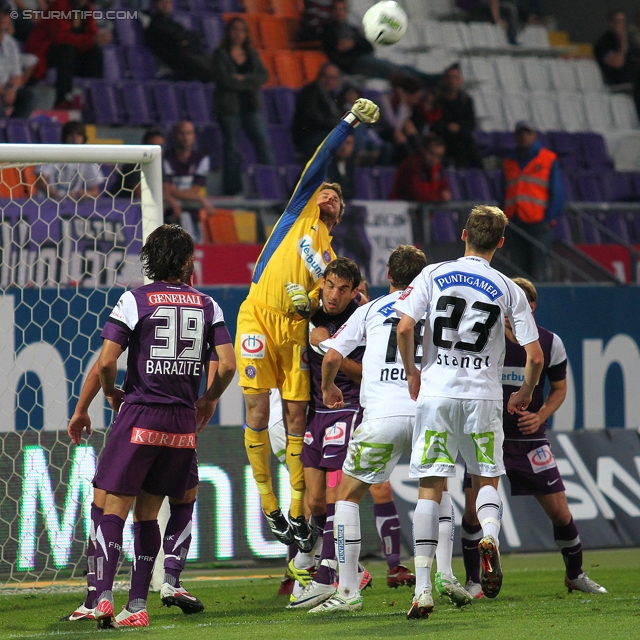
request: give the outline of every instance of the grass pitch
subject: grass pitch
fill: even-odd
[[[149,602],[150,628],[96,631],[94,622],[58,622],[59,617],[69,613],[82,598],[82,594],[24,594],[1,596],[0,601],[0,638],[36,638],[59,637],[65,640],[131,636],[166,640],[181,639],[282,639],[309,638],[313,640],[328,638],[408,638],[436,634],[439,639],[500,639],[533,638],[566,639],[640,639],[640,550],[610,550],[585,553],[585,569],[594,580],[606,586],[610,593],[602,596],[568,593],[563,584],[564,571],[560,554],[510,555],[503,557],[504,581],[502,591],[496,600],[476,600],[473,605],[458,609],[444,600],[436,599],[436,609],[429,620],[407,621],[405,615],[410,603],[410,588],[388,589],[385,582],[386,566],[381,562],[365,563],[374,577],[373,588],[365,591],[365,608],[359,613],[312,616],[305,612],[284,610],[288,598],[276,595],[281,573],[277,570],[218,571],[185,576],[185,585],[204,602],[206,609],[201,615],[185,616],[175,607],[170,609],[161,607],[158,594],[151,594]],[[455,559],[454,570],[462,582],[464,577],[461,560]],[[126,603],[126,593],[120,591],[116,596],[116,610]]]

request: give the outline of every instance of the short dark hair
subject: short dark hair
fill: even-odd
[[[513,282],[517,284],[524,292],[527,298],[530,303],[537,303],[538,296],[536,288],[530,280],[520,277],[512,278]]]
[[[155,137],[161,137],[166,140],[166,136],[164,130],[158,127],[151,127],[145,131],[142,141],[142,144],[149,144],[149,140]]]
[[[395,73],[390,77],[389,81],[392,87],[401,89],[405,91],[409,94],[415,94],[423,89],[422,83],[415,77],[406,75],[399,73]]]
[[[406,289],[414,279],[427,265],[427,260],[425,254],[413,245],[404,244],[397,247],[391,254],[387,263],[391,285],[396,289]]]
[[[320,188],[320,191],[327,190],[327,189],[334,190],[338,196],[340,201],[340,208],[339,221],[344,214],[345,209],[345,205],[341,187],[339,183],[335,183],[323,182]]]
[[[65,144],[68,137],[73,134],[78,134],[83,136],[83,143],[86,143],[87,138],[85,125],[81,121],[72,120],[65,123],[62,128],[61,135],[61,142]]]
[[[353,260],[343,257],[339,257],[329,263],[325,269],[323,276],[325,279],[330,275],[334,275],[338,278],[345,280],[351,283],[352,290],[357,288],[361,280],[361,274],[358,266]]]
[[[140,252],[144,275],[153,281],[170,280],[178,279],[185,284],[190,279],[193,269],[194,242],[188,232],[178,225],[169,225],[165,224],[157,228],[150,234]]]
[[[472,249],[480,253],[487,253],[495,250],[504,234],[505,229],[508,223],[508,219],[501,209],[495,206],[483,205],[479,205],[473,208],[466,223],[465,228],[467,232],[467,242]]]

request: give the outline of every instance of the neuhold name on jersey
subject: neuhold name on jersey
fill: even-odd
[[[482,357],[458,356],[438,352],[436,363],[439,365],[462,368],[467,369],[472,368],[479,371],[481,368],[490,366],[489,356]]]
[[[380,381],[399,381],[397,380],[407,381],[406,373],[404,367],[399,367],[395,367],[385,368],[381,369]]]

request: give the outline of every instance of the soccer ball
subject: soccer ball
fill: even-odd
[[[392,0],[383,0],[372,6],[365,14],[362,22],[365,36],[371,44],[390,45],[397,43],[404,35],[407,29],[408,20],[405,12],[401,6],[396,2]]]

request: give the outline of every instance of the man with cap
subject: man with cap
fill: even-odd
[[[517,275],[526,275],[535,281],[542,282],[547,280],[548,261],[546,252],[541,248],[510,228],[515,226],[549,249],[552,241],[551,229],[558,217],[562,215],[565,199],[561,173],[556,154],[542,146],[534,126],[531,122],[523,120],[516,123],[515,131],[516,149],[507,155],[503,164],[505,189],[503,209],[511,223],[507,229],[505,245],[509,251],[512,262],[523,272]]]

